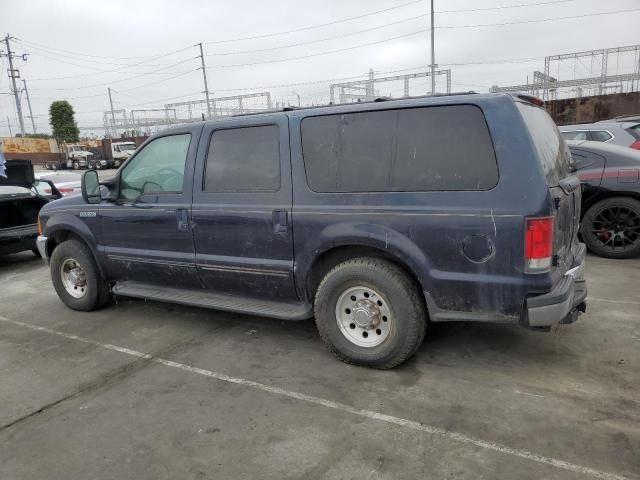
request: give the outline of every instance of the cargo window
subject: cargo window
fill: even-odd
[[[548,185],[553,186],[557,185],[559,180],[570,174],[571,166],[571,157],[568,149],[555,124],[544,108],[521,102],[515,102],[523,117],[531,136],[538,155],[538,159],[546,176]]]
[[[348,192],[486,190],[494,187],[498,179],[496,159],[489,131],[481,109],[470,105],[456,105],[340,114],[305,118],[302,122],[302,140],[304,160],[308,183],[311,189],[317,192]]]
[[[275,125],[237,128],[220,130],[215,131],[210,142],[207,159],[204,183],[204,192],[274,192],[280,189],[280,177],[279,128]]]

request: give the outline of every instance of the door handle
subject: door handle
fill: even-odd
[[[189,231],[189,222],[188,213],[187,209],[183,208],[179,208],[174,212],[176,213],[177,225],[179,231]]]
[[[272,213],[272,218],[274,226],[274,231],[277,233],[283,233],[288,231],[288,212],[285,210],[274,210]]]

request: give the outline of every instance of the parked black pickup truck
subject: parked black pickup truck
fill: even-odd
[[[585,308],[587,292],[583,275],[585,246],[577,241],[581,191],[579,178],[572,174],[570,151],[538,99],[522,95],[451,95],[299,109],[242,116],[176,127],[158,133],[137,149],[112,178],[99,184],[95,170],[83,176],[83,196],[68,196],[43,208],[40,218],[44,230],[37,243],[43,256],[50,258],[52,282],[62,301],[73,310],[90,310],[104,306],[113,294],[187,304],[294,320],[314,317],[320,334],[332,352],[346,362],[388,369],[409,358],[419,348],[430,321],[492,321],[545,330],[558,323],[572,323]]]
[[[44,180],[35,180],[32,164],[29,160],[6,160],[6,167],[7,177],[0,176],[0,255],[15,253],[30,250],[39,255],[36,245],[36,240],[38,232],[37,220],[40,209],[51,200],[62,197],[52,182]],[[51,195],[44,196],[39,194],[35,187],[38,182],[44,182],[49,184],[51,189]]]

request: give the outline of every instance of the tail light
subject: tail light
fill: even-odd
[[[547,270],[552,266],[553,250],[554,224],[554,217],[546,217],[542,218],[529,218],[526,220],[525,235],[525,263],[527,271],[538,272]]]
[[[40,218],[38,215],[37,222],[37,227],[38,235],[42,235],[42,227],[40,219]]]
[[[630,145],[630,148],[638,150],[640,150],[640,140],[639,140],[637,141],[636,141]]]
[[[59,192],[63,195],[66,195],[73,192],[74,190],[73,188],[61,187],[58,188]]]

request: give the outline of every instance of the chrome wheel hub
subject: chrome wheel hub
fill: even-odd
[[[348,288],[339,296],[336,306],[336,319],[341,332],[353,344],[364,347],[374,347],[381,344],[388,338],[394,327],[394,323],[388,303],[378,292],[368,287],[357,286]]]
[[[85,272],[78,262],[75,259],[69,258],[62,263],[60,271],[60,278],[65,289],[73,298],[82,298],[86,293],[87,289],[86,276]]]

